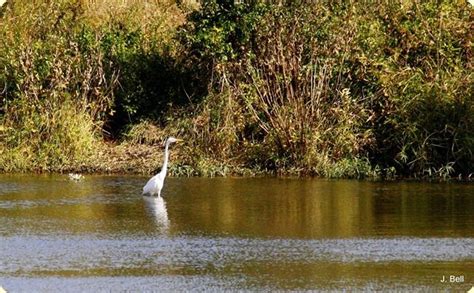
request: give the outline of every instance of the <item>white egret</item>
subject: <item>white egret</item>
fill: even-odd
[[[164,162],[161,171],[156,175],[151,178],[143,188],[143,195],[144,195],[148,194],[152,196],[155,195],[159,197],[160,197],[161,191],[162,190],[167,171],[167,168],[169,156],[168,149],[170,144],[173,143],[178,142],[183,140],[172,137],[169,137],[166,141],[165,145],[164,158]]]

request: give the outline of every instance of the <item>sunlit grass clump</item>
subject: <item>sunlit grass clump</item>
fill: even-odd
[[[106,123],[112,120],[117,110],[116,101],[117,94],[127,82],[123,66],[131,59],[139,59],[153,50],[160,51],[167,45],[171,46],[172,35],[169,31],[178,25],[183,19],[175,4],[169,1],[76,1],[17,1],[4,7],[0,21],[0,83],[2,87],[0,121],[0,169],[4,171],[63,171],[71,169],[93,168],[102,169],[97,163],[97,157],[104,152],[104,136],[111,135]]]
[[[2,140],[0,158],[0,165],[4,171],[15,172],[28,170],[45,171],[66,171],[90,163],[102,143],[96,132],[93,120],[87,113],[79,112],[68,102],[64,102],[52,113],[48,113],[41,109],[41,105],[8,105],[15,108],[15,113],[20,115],[16,117],[4,117],[2,132]]]

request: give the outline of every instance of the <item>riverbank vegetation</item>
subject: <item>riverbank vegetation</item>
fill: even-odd
[[[167,135],[182,137],[186,142],[173,150],[171,171],[174,175],[195,176],[211,176],[267,174],[309,175],[335,178],[390,177],[400,176],[448,178],[454,176],[468,177],[474,170],[474,79],[472,43],[473,9],[467,2],[408,2],[378,1],[374,4],[326,1],[249,1],[235,5],[233,1],[206,1],[200,4],[193,1],[99,1],[80,0],[38,1],[15,1],[2,9],[0,21],[0,79],[1,86],[0,167],[4,172],[39,171],[127,172],[148,173],[156,171],[161,166],[161,145]]]

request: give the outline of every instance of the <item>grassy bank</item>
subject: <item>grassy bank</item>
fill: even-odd
[[[52,4],[45,1],[16,1],[14,6],[5,8],[0,19],[0,67],[5,69],[0,75],[1,84],[0,169],[6,172],[31,171],[71,171],[152,173],[161,166],[161,144],[168,135],[176,135],[186,140],[173,150],[171,171],[174,175],[201,176],[272,174],[310,175],[335,178],[390,177],[466,177],[474,172],[474,77],[472,47],[473,8],[463,2],[392,3],[381,1],[371,5],[326,2],[290,1],[277,5],[255,1],[235,5],[227,1],[208,1],[201,6],[192,1],[63,1]]]

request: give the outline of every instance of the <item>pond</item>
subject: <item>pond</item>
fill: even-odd
[[[9,291],[92,291],[116,289],[137,291],[190,290],[385,290],[469,290],[474,284],[474,185],[465,183],[390,182],[276,178],[168,178],[161,198],[142,197],[140,193],[148,178],[136,176],[88,176],[77,182],[60,175],[0,175],[0,286]]]

